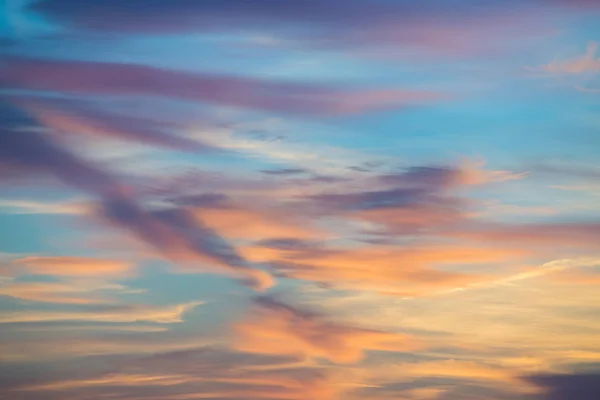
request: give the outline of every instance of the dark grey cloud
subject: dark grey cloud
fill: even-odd
[[[310,171],[300,168],[283,168],[281,169],[263,170],[262,173],[269,175],[273,175],[278,176],[278,175],[285,176],[296,175],[303,174],[311,172]]]
[[[167,199],[167,201],[179,206],[191,206],[197,208],[230,208],[232,205],[232,201],[230,197],[221,193],[204,193],[196,195],[186,195]]]
[[[553,374],[532,376],[527,378],[528,380],[544,389],[545,393],[541,394],[538,398],[541,400],[596,400],[600,398],[600,373],[591,373],[571,374]]]

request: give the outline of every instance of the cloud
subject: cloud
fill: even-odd
[[[539,396],[540,399],[547,400],[568,400],[572,399],[585,400],[596,400],[600,394],[600,375],[593,373],[581,373],[579,374],[556,374],[540,375],[527,377],[528,380],[544,389],[545,393]]]
[[[323,192],[306,197],[308,207],[326,215],[337,214],[350,219],[367,222],[376,225],[375,231],[379,230],[390,235],[408,235],[429,232],[467,220],[475,202],[461,196],[465,189],[475,186],[524,178],[524,174],[505,171],[483,169],[484,162],[476,160],[463,160],[460,164],[453,166],[417,166],[408,168],[403,171],[376,176],[366,181],[352,191]]]
[[[600,230],[600,223],[592,220],[588,222],[566,222],[527,224],[519,224],[476,222],[466,225],[453,232],[448,232],[449,236],[469,240],[475,243],[503,243],[514,248],[544,249],[545,251],[562,250],[564,255],[564,249],[590,249],[595,250],[599,248]]]
[[[165,332],[169,330],[169,328],[165,326],[123,325],[82,325],[78,324],[74,325],[51,325],[45,324],[41,326],[32,326],[28,325],[16,326],[11,327],[11,331],[20,332],[34,332],[39,333],[62,332],[113,332],[123,332],[146,333]]]
[[[577,84],[576,89],[582,92],[593,93],[600,93],[600,88],[590,88],[579,85],[578,86]]]
[[[569,60],[559,61],[553,61],[545,65],[541,66],[541,70],[551,73],[579,75],[579,74],[594,73],[600,72],[600,58],[596,58],[596,52],[599,44],[595,42],[590,42],[587,47],[586,52],[583,56]]]
[[[57,134],[72,135],[72,139],[87,135],[92,137],[109,138],[115,138],[132,142],[154,145],[180,151],[203,152],[216,151],[212,147],[201,142],[170,134],[168,131],[185,128],[175,124],[162,121],[156,117],[148,116],[143,118],[107,111],[82,100],[46,99],[17,97],[15,102],[21,106],[42,124]]]
[[[267,160],[279,164],[284,163],[288,168],[282,169],[290,179],[294,177],[297,183],[301,184],[299,174],[290,174],[289,172],[297,172],[301,170],[312,171],[316,174],[344,175],[348,174],[347,164],[359,161],[366,156],[359,151],[341,148],[320,143],[305,143],[279,139],[281,132],[291,132],[302,137],[305,129],[332,129],[328,126],[306,127],[297,127],[298,123],[291,125],[278,118],[270,118],[265,120],[261,120],[244,123],[237,123],[224,127],[205,129],[197,129],[191,132],[191,136],[219,148],[225,149],[262,160]],[[265,140],[262,136],[275,136],[276,140]],[[277,180],[272,180],[272,185],[282,183]],[[311,180],[319,176],[314,176],[303,179]],[[262,132],[257,138],[256,131]]]
[[[39,302],[71,304],[98,304],[115,302],[111,297],[116,294],[131,294],[144,292],[111,282],[117,279],[130,278],[135,275],[135,267],[132,263],[114,260],[83,257],[49,256],[29,256],[13,259],[5,263],[2,273],[14,278],[0,288],[0,295],[7,296],[23,300]],[[25,281],[15,280],[14,277],[25,278],[37,277],[52,277],[54,281]]]
[[[8,177],[14,179],[24,176],[48,176],[57,178],[68,185],[93,194],[104,195],[119,190],[115,182],[109,174],[86,162],[60,146],[50,138],[35,130],[40,127],[32,118],[21,110],[5,103],[0,105],[0,125],[3,131],[0,137],[0,164],[9,172]]]
[[[105,201],[98,210],[100,216],[112,224],[128,231],[144,243],[150,246],[168,259],[182,263],[194,270],[210,269],[239,277],[242,282],[258,290],[264,290],[273,284],[271,277],[263,271],[254,268],[247,260],[237,253],[236,249],[198,218],[189,210],[177,208],[148,212],[125,198],[116,198]]]
[[[134,267],[130,262],[84,257],[52,256],[30,256],[14,260],[12,264],[16,267],[23,270],[14,272],[25,272],[32,275],[45,275],[63,277],[93,278],[91,277],[110,279],[128,277],[132,275]]]
[[[255,303],[252,314],[246,321],[235,324],[234,331],[237,338],[233,345],[236,349],[251,353],[274,355],[290,355],[305,358],[323,358],[340,364],[355,363],[363,359],[367,350],[393,351],[402,352],[413,350],[418,346],[415,340],[405,335],[385,332],[349,326],[327,321],[321,316],[311,313],[303,312],[270,298],[260,298]]]
[[[12,178],[25,175],[42,176],[52,176],[67,184],[96,196],[99,204],[99,214],[114,225],[132,233],[136,237],[159,251],[169,259],[180,260],[191,255],[197,260],[207,261],[227,272],[240,274],[243,282],[255,288],[266,288],[272,283],[268,274],[253,268],[215,231],[183,209],[174,208],[160,211],[149,211],[136,202],[129,190],[122,185],[110,174],[76,156],[45,135],[31,129],[36,126],[34,121],[21,111],[9,106],[6,113],[1,113],[4,131],[0,138],[0,163],[10,168]]]
[[[0,200],[0,207],[3,213],[14,214],[39,214],[62,215],[72,215],[83,214],[87,211],[85,202],[66,201],[58,202],[47,202],[32,200],[17,199],[19,200]]]
[[[121,323],[141,321],[160,323],[179,323],[183,321],[182,317],[184,313],[191,311],[203,302],[193,302],[185,303],[169,306],[136,306],[132,305],[124,306],[108,306],[82,312],[54,311],[31,311],[9,312],[0,315],[0,324],[19,323],[29,323],[59,321],[84,321],[107,322]]]
[[[251,259],[256,256],[256,261],[270,262],[277,274],[285,277],[327,284],[344,289],[366,290],[406,297],[419,297],[496,279],[482,274],[453,272],[437,267],[456,265],[474,265],[504,262],[517,259],[523,256],[523,252],[513,250],[463,246],[421,245],[399,246],[356,246],[352,248],[313,248],[296,250],[268,250],[270,251],[247,249],[247,254]]]
[[[127,288],[121,285],[113,284],[97,283],[86,281],[69,281],[65,282],[11,282],[0,287],[0,296],[7,296],[18,299],[30,301],[50,303],[69,304],[96,304],[111,303],[114,301],[107,295],[139,293],[139,291]]]
[[[239,399],[245,398],[260,399],[302,400],[308,398],[319,400],[337,400],[332,380],[320,369],[300,365],[295,360],[288,357],[266,356],[235,352],[223,348],[213,347],[170,352],[148,356],[122,358],[113,371],[73,378],[74,377],[47,379],[43,382],[25,383],[12,387],[11,393],[24,396],[31,392],[38,394],[52,392],[68,393],[72,396],[90,396],[99,397],[116,389],[125,397],[133,397],[146,400],[157,399],[181,399],[216,398]]]
[[[600,258],[579,258],[577,259],[572,259],[558,260],[548,263],[544,266],[548,273],[543,274],[547,281],[558,285],[598,285],[600,282],[600,272],[598,269],[600,266]]]
[[[31,9],[57,22],[76,28],[101,32],[124,33],[230,32],[253,33],[259,37],[275,37],[276,40],[260,41],[269,46],[283,44],[301,45],[328,49],[332,48],[374,50],[387,54],[396,52],[399,47],[433,50],[439,53],[471,53],[499,46],[497,35],[512,38],[509,32],[528,33],[524,27],[541,25],[544,21],[539,12],[534,15],[521,7],[499,7],[499,3],[486,4],[470,1],[450,5],[442,1],[422,3],[353,0],[343,1],[308,0],[300,3],[269,0],[250,5],[242,0],[230,0],[225,4],[215,1],[196,3],[179,0],[167,4],[137,0],[125,3],[109,0],[91,11],[90,0],[79,2],[71,0],[41,0],[31,5]]]
[[[3,363],[56,361],[84,357],[114,355],[151,355],[159,353],[178,351],[196,351],[201,348],[214,345],[217,341],[213,339],[196,334],[192,337],[173,334],[173,332],[156,331],[152,332],[148,331],[111,333],[100,330],[96,332],[90,331],[64,331],[57,335],[41,330],[35,335],[21,333],[10,341],[0,343],[0,359]],[[80,369],[83,364],[74,364],[78,372],[87,372]],[[114,327],[124,327],[112,322]]]
[[[292,215],[286,207],[264,207],[248,205],[245,207],[239,205],[229,208],[204,208],[196,209],[192,212],[226,237],[230,238],[256,240],[278,237],[310,238],[327,237],[326,232],[314,226],[313,222],[300,215]]]
[[[523,268],[524,271],[494,280],[473,283],[458,289],[459,290],[474,289],[513,284],[526,280],[538,278],[544,278],[548,281],[566,285],[595,284],[600,280],[600,275],[589,271],[585,271],[584,268],[596,267],[600,265],[600,259],[591,257],[587,258],[564,259],[554,260],[532,268]]]
[[[301,168],[280,168],[282,169],[263,170],[262,172],[268,175],[283,176],[296,175],[308,173],[309,171],[305,169]]]
[[[442,389],[448,390],[452,388],[460,390],[461,386],[459,383],[490,388],[494,388],[513,393],[526,394],[534,394],[540,392],[537,387],[520,376],[521,371],[513,368],[476,361],[445,359],[435,359],[416,362],[412,362],[377,360],[377,363],[367,363],[358,370],[358,374],[365,387],[360,393],[365,398],[371,398],[378,399],[383,394],[395,395],[399,397],[411,394],[409,388],[423,386],[423,389],[437,389],[436,394],[440,393]],[[432,399],[438,399],[435,395]]]
[[[527,174],[500,170],[485,170],[485,160],[479,159],[463,159],[457,166],[419,166],[411,167],[400,173],[381,176],[382,182],[393,185],[397,185],[427,188],[433,190],[442,191],[459,188],[465,186],[483,185],[488,183],[522,179]]]
[[[205,73],[190,73],[140,65],[98,62],[46,60],[38,59],[14,58],[5,61],[0,68],[3,85],[8,88],[58,92],[82,95],[132,95],[162,97],[261,110],[326,116],[350,114],[394,108],[412,104],[435,101],[442,97],[439,93],[424,91],[387,89],[375,90],[349,89],[290,83],[283,83]],[[107,129],[106,122],[98,122],[96,117],[88,111],[86,116],[72,117],[68,121],[57,114],[41,114],[50,122],[61,128],[85,125],[90,130],[90,124],[95,124],[97,133],[101,129],[104,133],[150,138],[174,144],[176,139],[148,131],[124,131],[120,129]],[[119,125],[131,124],[131,119],[115,117]]]

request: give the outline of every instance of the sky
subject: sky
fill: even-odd
[[[600,43],[600,3],[596,0],[127,0],[0,0],[0,400],[598,400],[600,396]]]

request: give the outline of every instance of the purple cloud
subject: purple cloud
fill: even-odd
[[[46,176],[51,176],[58,179],[66,184],[97,195],[105,195],[118,190],[118,185],[109,175],[61,147],[48,136],[35,130],[40,128],[35,121],[19,109],[7,104],[0,105],[0,126],[2,130],[0,137],[0,164],[9,171],[10,178],[14,178],[21,175]]]
[[[234,247],[213,230],[207,226],[189,210],[177,208],[156,211],[147,211],[131,200],[124,196],[105,199],[101,204],[100,213],[109,222],[130,232],[136,237],[160,252],[163,256],[176,262],[198,264],[227,273],[240,276],[242,283],[257,289],[264,289],[272,285],[272,280],[268,274],[256,269],[236,251]]]
[[[531,13],[532,6],[541,6],[534,0],[508,4],[497,1],[453,1],[431,0],[419,2],[373,0],[315,0],[293,1],[265,0],[250,2],[243,0],[215,0],[196,2],[181,0],[166,2],[159,0],[134,0],[126,2],[107,0],[100,3],[90,0],[40,0],[31,5],[31,9],[57,22],[73,28],[104,32],[164,34],[182,32],[254,32],[272,34],[276,41],[282,39],[318,47],[395,48],[399,45],[448,52],[482,50],[500,42],[497,37],[511,35],[516,39],[531,32],[531,27],[542,18],[543,12]]]
[[[9,171],[12,178],[27,174],[37,176],[51,176],[68,185],[87,192],[99,198],[101,214],[115,225],[132,233],[138,238],[174,261],[180,261],[191,254],[202,261],[215,263],[218,267],[235,275],[240,274],[244,283],[256,288],[264,288],[272,284],[269,275],[252,267],[228,242],[183,209],[175,208],[159,211],[149,211],[143,208],[114,177],[66,150],[46,135],[35,131],[36,123],[20,110],[10,106],[3,106],[0,110],[2,131],[0,135],[0,164]]]
[[[555,374],[532,376],[527,379],[544,389],[544,393],[538,397],[544,400],[570,400],[574,399],[581,400],[595,400],[600,398],[600,373],[569,374]]]
[[[190,73],[132,64],[76,61],[40,60],[21,58],[12,58],[0,65],[0,83],[7,88],[58,92],[81,95],[130,95],[162,97],[261,110],[322,116],[332,116],[395,108],[406,105],[434,101],[442,97],[438,92],[386,89],[378,90],[348,89],[315,85],[267,81],[223,75],[204,73]]]
[[[86,135],[102,137],[109,137],[159,146],[177,150],[197,152],[216,151],[212,146],[193,140],[171,134],[168,131],[188,128],[181,124],[170,123],[151,117],[143,118],[104,110],[99,107],[81,100],[45,99],[26,97],[16,97],[15,101],[28,111],[47,127],[59,134]]]

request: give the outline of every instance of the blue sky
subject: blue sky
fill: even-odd
[[[600,4],[594,0],[453,1],[353,0],[170,0],[3,0],[0,12],[0,398],[23,400],[108,398],[120,400],[224,399],[229,400],[470,400],[588,400],[600,398],[600,298],[599,115],[600,77]]]

